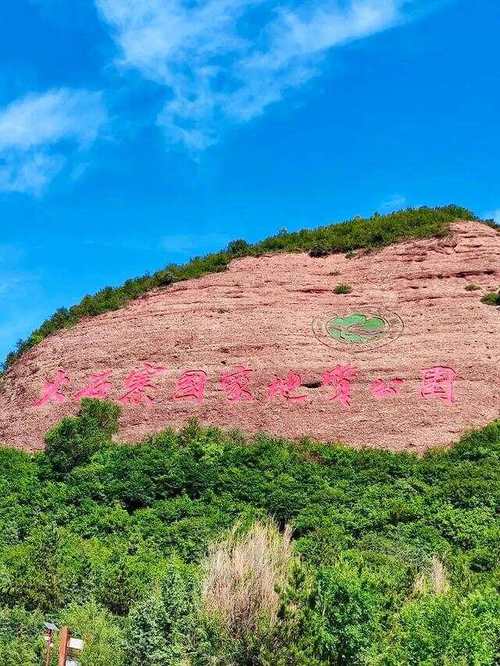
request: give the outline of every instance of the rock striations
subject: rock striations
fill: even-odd
[[[17,361],[4,377],[0,390],[0,441],[26,450],[43,448],[43,435],[60,417],[77,412],[79,395],[104,395],[123,404],[119,437],[129,442],[169,426],[178,427],[194,416],[201,422],[252,433],[263,431],[281,436],[343,442],[356,447],[364,446],[421,452],[432,446],[451,444],[467,429],[484,425],[499,415],[500,311],[479,301],[482,294],[500,286],[500,237],[495,230],[478,222],[458,222],[446,238],[407,242],[349,258],[338,254],[314,259],[304,254],[280,254],[235,260],[228,270],[152,292],[119,310],[85,320],[48,338]],[[338,284],[350,285],[351,293],[334,293]],[[482,288],[466,290],[472,283]]]

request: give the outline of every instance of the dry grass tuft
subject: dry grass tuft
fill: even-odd
[[[272,522],[255,524],[246,535],[238,537],[234,531],[228,539],[209,548],[209,552],[205,565],[205,575],[203,585],[203,603],[206,611],[212,615],[216,615],[233,637],[237,638],[257,629],[262,619],[271,624],[275,621],[279,603],[278,588],[285,582],[292,557],[291,530],[287,525],[282,535]]]
[[[437,556],[433,555],[426,571],[422,572],[417,578],[414,585],[414,590],[416,593],[423,594],[429,593],[438,595],[445,594],[449,591],[450,586],[449,585],[447,573],[445,566]]]

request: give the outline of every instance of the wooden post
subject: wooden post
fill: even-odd
[[[54,633],[52,630],[49,630],[47,634],[48,637],[46,649],[46,653],[45,666],[50,666],[51,659],[52,653],[52,647],[53,643]]]
[[[66,660],[69,640],[70,638],[70,633],[68,627],[64,625],[61,629],[59,633],[59,641],[60,639],[59,648],[59,653],[58,666],[66,666]]]

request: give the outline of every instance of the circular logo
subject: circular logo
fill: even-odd
[[[313,330],[317,339],[323,344],[352,351],[364,351],[390,343],[401,335],[404,327],[402,319],[395,313],[364,311],[357,311],[341,314],[333,314],[313,319]]]

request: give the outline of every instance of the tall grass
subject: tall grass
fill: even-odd
[[[261,622],[272,625],[276,619],[280,599],[279,590],[286,578],[292,556],[291,529],[287,525],[282,535],[277,529],[273,522],[256,522],[248,533],[241,537],[234,530],[229,539],[210,546],[205,565],[205,575],[203,585],[203,604],[207,613],[217,617],[232,638],[241,638],[258,629]]]

